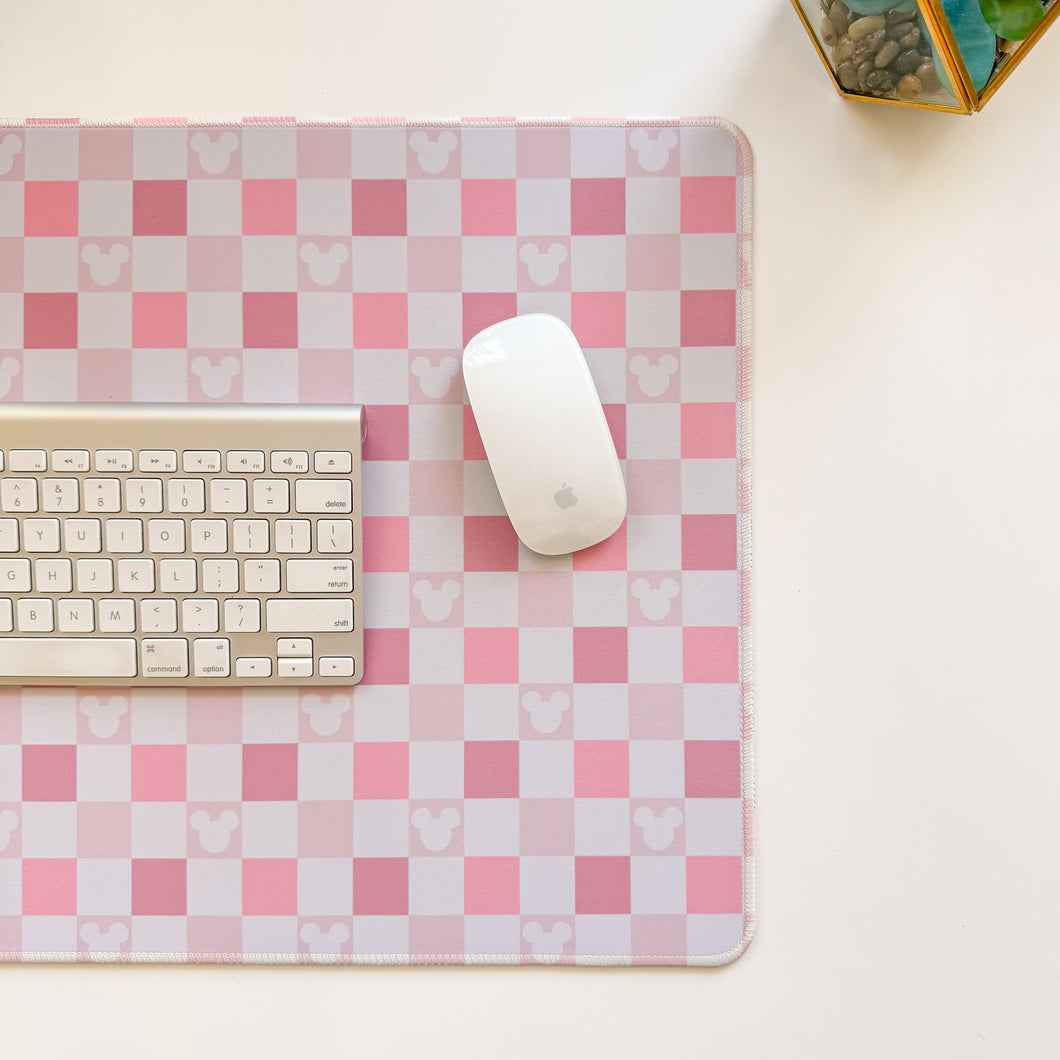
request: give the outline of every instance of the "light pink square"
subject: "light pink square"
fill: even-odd
[[[360,349],[406,349],[408,345],[408,295],[404,293],[353,293],[353,331],[355,346]]]
[[[469,628],[464,630],[464,679],[467,684],[513,684],[518,682],[519,668],[519,628]]]
[[[466,179],[461,184],[461,229],[464,236],[514,235],[516,231],[516,181],[511,179]]]
[[[683,691],[681,685],[642,685],[634,684],[629,686],[629,714],[630,738],[634,740],[672,740],[681,738],[684,730],[684,716]]]
[[[668,515],[680,510],[681,490],[681,467],[679,461],[663,459],[633,459],[626,462],[625,471],[629,511],[638,514],[659,514]]]
[[[243,398],[243,351],[239,349],[203,349],[196,351],[190,359],[188,381],[188,400],[206,403],[213,401],[238,402]]]
[[[0,745],[7,744],[20,744],[22,740],[22,697],[21,690],[16,688],[0,689]]]
[[[411,741],[437,741],[462,740],[464,733],[464,708],[462,687],[454,685],[414,685],[409,690],[409,735]]]
[[[333,858],[353,856],[353,825],[354,803],[348,800],[310,800],[300,802],[298,806],[298,856],[305,858]]]
[[[516,129],[516,171],[519,178],[556,178],[570,175],[570,130],[562,126],[535,126]]]
[[[574,741],[574,793],[576,798],[624,798],[629,796],[629,747],[627,742],[615,740]]]
[[[626,288],[632,291],[661,290],[678,290],[681,286],[681,242],[680,235],[630,235],[626,237]]]
[[[573,292],[571,296],[571,328],[583,348],[625,348],[626,320],[626,296],[624,291],[604,292]]]
[[[21,293],[24,288],[24,244],[21,237],[0,237],[0,292],[11,293]]]
[[[458,516],[463,514],[463,487],[464,467],[462,461],[412,461],[409,465],[409,502],[411,515],[445,515]]]
[[[524,740],[539,740],[543,739],[568,740],[572,739],[573,721],[571,705],[574,697],[574,687],[572,683],[559,685],[551,684],[525,684],[520,687],[520,737]]]
[[[737,856],[697,856],[686,859],[686,870],[687,912],[691,914],[730,914],[743,912],[742,893],[743,888],[742,869],[742,859]]]
[[[81,181],[131,179],[133,166],[133,129],[129,127],[119,127],[97,128],[82,128],[79,133],[78,158],[78,174]]]
[[[451,960],[456,959],[465,952],[464,917],[457,915],[447,916],[413,916],[409,918],[409,951],[413,964],[427,962],[434,963],[440,960]]]
[[[79,202],[78,185],[76,181],[27,181],[24,185],[24,233],[27,237],[44,236],[76,236],[78,232]]]
[[[654,915],[635,915],[631,917],[631,948],[634,966],[639,963],[683,965],[687,961],[687,925],[684,915]]]
[[[133,346],[137,348],[182,348],[187,346],[187,292],[133,292],[132,298],[133,328]]]
[[[240,916],[192,916],[187,918],[187,946],[188,956],[197,962],[216,961],[220,963],[230,961],[233,954],[243,953],[243,922]]]
[[[77,853],[79,858],[129,858],[131,854],[131,805],[127,802],[86,802],[79,803],[77,814]]]
[[[552,798],[535,798],[521,800],[519,820],[519,850],[523,856],[573,856],[575,852],[575,829],[574,804],[570,799]]]
[[[187,247],[188,291],[241,291],[243,282],[242,271],[242,238],[234,235],[216,235],[212,236],[188,236]]]
[[[79,357],[77,384],[78,400],[89,402],[132,401],[132,385],[131,350],[82,350]]]
[[[240,743],[242,739],[242,697],[229,691],[217,691],[199,688],[186,690],[187,740],[189,744],[211,744]]]
[[[77,859],[53,858],[24,858],[22,862],[22,913],[27,916],[38,915],[62,916],[77,914]]]
[[[353,400],[354,386],[353,355],[351,350],[300,350],[298,363],[299,399],[309,403],[349,402]]]
[[[549,570],[545,571],[525,571],[521,573],[518,588],[519,626],[570,627],[573,623],[573,577],[571,572]]]
[[[186,745],[173,745],[135,746],[131,747],[131,789],[133,801],[184,801],[186,797]]]
[[[716,402],[712,403],[681,404],[681,458],[734,458],[736,454],[736,405],[730,402]]]
[[[409,794],[409,744],[400,742],[355,743],[353,777],[354,799],[407,799]]]
[[[374,572],[385,571],[406,572],[409,566],[409,518],[404,516],[364,516],[362,520],[364,563],[365,570]]]
[[[683,674],[685,682],[696,683],[735,683],[739,681],[738,651],[738,629],[734,627],[686,627],[683,631]]]
[[[244,916],[260,915],[283,916],[297,915],[297,859],[263,858],[258,859],[244,859],[242,863],[242,909]]]
[[[239,803],[226,802],[188,803],[187,810],[188,826],[186,839],[188,852],[194,857],[221,858],[240,858],[242,848],[241,807]]]
[[[244,235],[294,235],[297,230],[297,185],[294,179],[247,179],[242,182],[242,227]]]
[[[517,914],[520,910],[520,862],[518,857],[469,857],[464,859],[464,905],[466,914]]]
[[[314,127],[302,126],[297,131],[297,167],[299,177],[345,179],[352,178],[351,134],[349,128]]]
[[[420,236],[408,238],[407,246],[408,291],[413,292],[460,292],[462,285],[462,273],[461,238],[457,236]]]

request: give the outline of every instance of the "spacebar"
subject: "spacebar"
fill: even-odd
[[[20,677],[132,677],[137,675],[136,643],[134,639],[111,638],[13,638],[0,638],[0,675]]]

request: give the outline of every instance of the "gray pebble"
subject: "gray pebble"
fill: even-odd
[[[868,36],[881,30],[885,31],[886,23],[884,17],[877,15],[864,16],[852,22],[849,27],[848,34],[852,40],[859,41]]]
[[[840,84],[845,90],[852,91],[858,88],[858,76],[857,69],[853,63],[848,60],[839,64],[836,69],[836,74]]]
[[[919,69],[924,59],[914,47],[899,54],[897,58],[894,62],[894,68],[896,73],[902,76],[915,73]]]
[[[874,61],[875,65],[879,70],[888,67],[899,55],[900,49],[897,41],[889,40],[882,45],[876,55]]]

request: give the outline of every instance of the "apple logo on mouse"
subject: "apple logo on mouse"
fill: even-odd
[[[574,506],[578,503],[578,499],[574,492],[573,488],[564,482],[561,488],[555,492],[554,497],[555,504],[562,509],[567,509]]]

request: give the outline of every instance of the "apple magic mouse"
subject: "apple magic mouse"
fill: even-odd
[[[568,325],[546,313],[520,315],[485,328],[469,341],[463,353],[463,372],[466,391],[500,496],[517,535],[530,550],[547,555],[560,555],[586,548],[611,536],[626,516],[626,491],[620,464],[598,395],[582,351]]]

